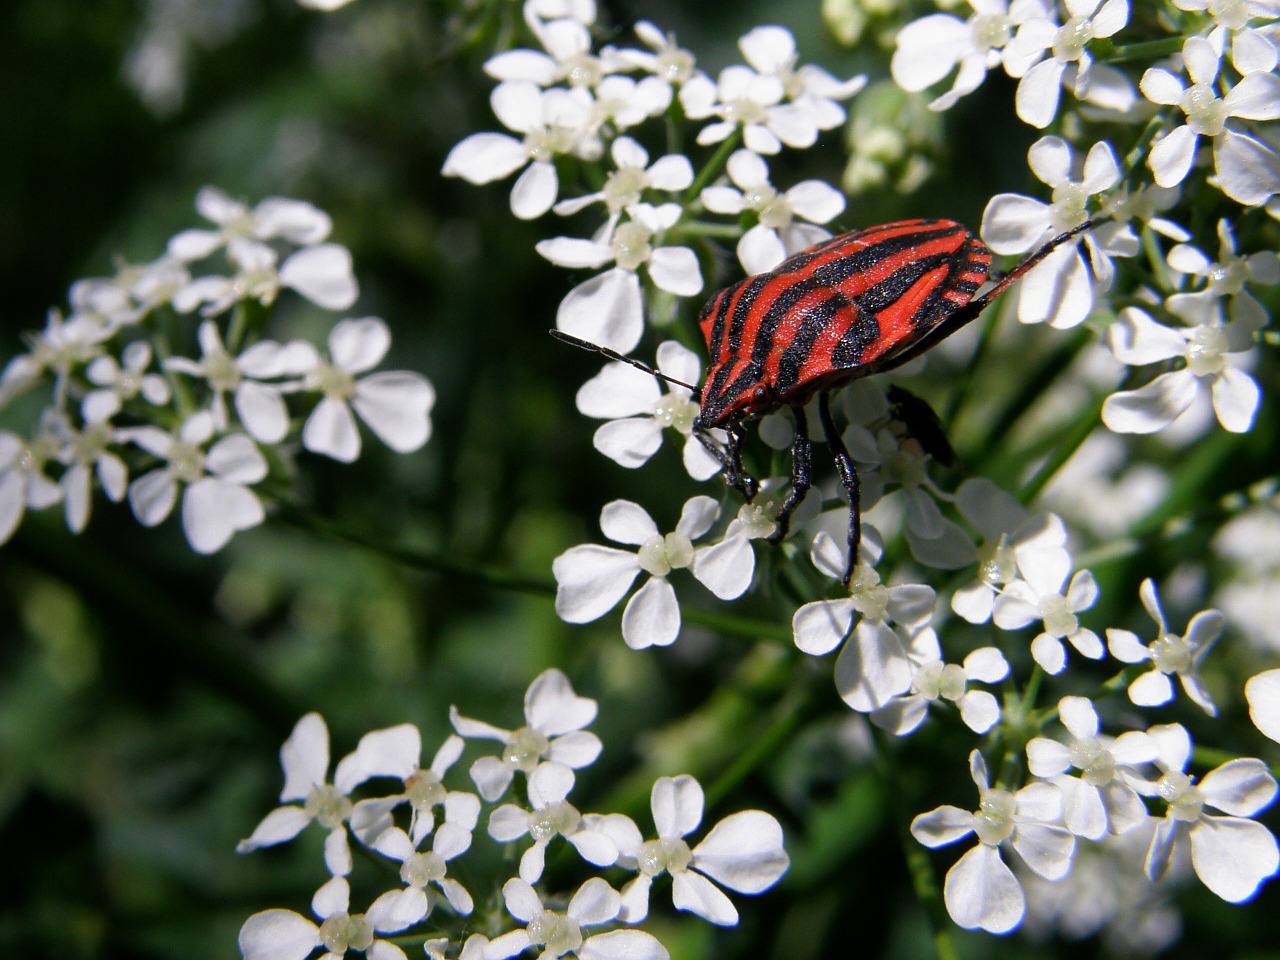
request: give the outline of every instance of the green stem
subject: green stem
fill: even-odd
[[[981,327],[979,339],[972,358],[965,368],[965,374],[951,395],[941,418],[943,423],[954,424],[957,414],[965,406],[973,385],[977,379],[976,373],[983,366],[994,339],[994,332],[999,320],[1000,310],[988,310]]]
[[[1102,404],[1100,400],[1081,416],[1068,434],[1060,442],[1051,455],[1017,493],[1018,499],[1024,503],[1028,503],[1038,496],[1062,467],[1076,452],[1098,425]]]
[[[1122,63],[1140,60],[1156,60],[1177,53],[1182,49],[1184,37],[1179,35],[1160,39],[1115,46],[1099,55],[1097,59],[1105,63]]]
[[[726,163],[728,158],[737,147],[741,138],[740,128],[736,130],[720,144],[716,151],[696,176],[692,184],[685,192],[681,200],[681,206],[687,209],[694,200],[698,198],[701,192],[721,171]]]
[[[462,561],[442,553],[421,549],[391,545],[344,528],[326,519],[318,517],[295,506],[282,505],[278,513],[281,520],[336,540],[368,549],[412,569],[462,577],[501,589],[544,596],[553,594],[556,589],[555,582],[544,579],[520,576],[494,566]]]
[[[1080,331],[1077,335],[1062,343],[1029,372],[1023,380],[1021,388],[1009,401],[996,421],[986,433],[997,442],[1006,436],[1014,426],[1052,385],[1054,381],[1054,375],[1068,368],[1074,359],[1090,341],[1091,337],[1086,331]],[[975,472],[982,472],[983,467],[991,460],[991,454],[983,452],[974,465]],[[985,449],[993,452],[998,449],[998,443],[993,443]]]
[[[876,729],[875,766],[889,798],[889,805],[917,900],[923,907],[931,928],[934,948],[939,960],[958,960],[959,956],[951,936],[951,924],[932,863],[926,850],[911,836],[909,823],[905,818],[906,811],[911,809],[895,767],[888,759],[885,747],[886,736]]]
[[[805,690],[791,696],[774,710],[774,719],[770,725],[749,741],[749,745],[705,790],[707,807],[714,807],[763,763],[778,755],[783,745],[797,730],[810,713],[815,700],[809,691]]]

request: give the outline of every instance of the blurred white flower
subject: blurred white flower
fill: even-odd
[[[434,388],[422,375],[409,371],[386,371],[362,376],[383,360],[391,345],[390,332],[383,320],[373,317],[340,320],[328,334],[329,360],[311,346],[300,342],[288,345],[290,350],[305,351],[306,358],[290,357],[290,367],[303,373],[302,379],[280,385],[284,392],[320,392],[321,399],[304,424],[301,441],[306,449],[346,463],[353,462],[361,452],[361,441],[353,410],[384,444],[400,454],[420,449],[431,436],[430,414],[435,402]]]
[[[162,405],[170,400],[170,389],[167,379],[161,374],[146,372],[152,361],[152,350],[149,342],[140,340],[127,344],[121,353],[120,361],[108,354],[97,357],[89,363],[85,371],[86,379],[97,388],[87,391],[81,402],[81,414],[86,421],[106,421],[120,411],[126,402],[140,396],[150,405]]]
[[[212,414],[206,410],[190,415],[174,433],[150,426],[122,429],[118,435],[163,461],[163,465],[141,475],[129,484],[128,497],[135,516],[146,527],[156,526],[169,516],[182,489],[182,524],[188,541],[196,552],[206,554],[220,550],[236,532],[256,526],[266,519],[262,502],[249,487],[267,477],[267,462],[251,438],[243,434],[230,434],[219,439],[206,450],[205,446],[216,435]]]
[[[1249,706],[1250,716],[1258,730],[1273,740],[1280,742],[1280,667],[1262,672],[1250,678],[1245,685],[1245,694]]]
[[[275,197],[264,199],[252,209],[215,186],[205,186],[197,193],[196,210],[218,227],[214,230],[192,228],[178,233],[168,241],[168,254],[184,263],[203,259],[225,245],[232,260],[242,263],[258,263],[263,252],[274,252],[268,243],[278,239],[301,247],[320,243],[329,235],[333,223],[327,214],[304,201]]]
[[[27,510],[43,510],[59,502],[63,496],[63,488],[45,473],[46,464],[57,459],[59,444],[56,436],[48,430],[49,420],[43,416],[36,432],[29,441],[9,431],[0,431],[0,544],[7,542],[21,522]]]

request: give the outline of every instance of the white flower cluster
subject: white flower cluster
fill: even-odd
[[[495,55],[485,69],[498,83],[490,99],[495,114],[510,133],[477,133],[458,143],[446,158],[443,173],[483,185],[522,170],[511,191],[512,212],[531,220],[551,211],[567,216],[600,204],[606,217],[589,238],[557,237],[538,243],[538,252],[556,265],[576,270],[608,268],[575,286],[560,305],[555,324],[566,333],[625,353],[637,347],[647,323],[642,272],[654,289],[679,298],[703,293],[704,282],[695,250],[679,240],[727,227],[697,219],[706,212],[754,221],[738,243],[740,261],[748,272],[766,271],[829,233],[819,227],[844,211],[844,198],[830,186],[812,179],[782,191],[773,186],[764,156],[815,145],[820,133],[838,128],[846,118],[841,102],[862,88],[863,77],[841,82],[816,65],[798,65],[794,37],[780,26],[757,27],[741,38],[739,46],[746,63],[726,67],[714,80],[698,69],[693,54],[646,20],[634,27],[642,46],[592,48],[594,4],[546,5],[531,1],[524,5],[525,20],[542,49],[519,49]],[[671,152],[654,160],[631,133],[674,109],[687,121],[705,121],[694,138],[699,146],[744,144],[727,161],[728,182],[710,183],[724,157],[697,176],[689,156]],[[557,174],[556,157],[570,157],[599,171],[602,188],[556,202],[565,189]]]
[[[651,808],[656,836],[651,839],[625,814],[581,814],[569,801],[577,770],[591,765],[601,753],[601,740],[585,729],[596,717],[597,702],[577,695],[564,674],[552,668],[535,679],[524,696],[524,726],[510,731],[451,712],[453,729],[427,767],[421,766],[421,733],[408,723],[367,733],[329,776],[329,731],[319,713],[302,717],[280,752],[285,781],[280,806],[268,814],[237,850],[246,852],[290,841],[314,822],[327,832],[323,855],[330,878],[316,891],[310,906],[315,919],[285,908],[256,912],[242,926],[239,941],[244,960],[303,960],[322,948],[330,958],[360,951],[377,960],[405,960],[404,938],[417,938],[429,957],[462,956],[474,960],[504,960],[533,947],[544,956],[573,956],[603,960],[667,960],[669,953],[653,935],[635,927],[647,918],[652,881],[667,873],[674,906],[719,925],[737,924],[738,912],[722,888],[755,895],[774,885],[790,865],[779,824],[770,814],[752,809],[727,816],[694,842],[704,815],[703,789],[692,776],[661,777],[652,786]],[[470,891],[452,874],[466,875],[474,888],[479,877],[456,864],[471,850],[484,805],[491,804],[485,833],[496,845],[525,844],[515,877],[493,879],[491,889]],[[568,843],[588,865],[631,878],[616,890],[605,877],[594,876],[569,893],[541,890],[546,851],[559,838]],[[350,907],[351,837],[374,855],[397,866],[398,882],[357,912]],[[500,752],[475,759],[469,772],[476,792],[446,787],[445,779],[464,751],[465,740],[496,741]],[[352,792],[372,781],[390,781],[394,792],[355,800]],[[511,800],[500,804],[518,774],[521,781]]]
[[[303,201],[272,197],[251,208],[210,186],[197,196],[197,208],[216,228],[184,230],[170,240],[166,254],[145,265],[122,265],[114,277],[79,280],[69,290],[70,313],[51,311],[44,330],[29,337],[30,350],[11,359],[0,375],[0,408],[44,383],[52,393],[28,437],[0,430],[0,544],[10,538],[26,512],[63,504],[69,529],[81,533],[89,519],[95,481],[111,501],[127,499],[140,524],[156,527],[181,503],[183,528],[192,548],[201,553],[217,552],[237,532],[260,524],[266,516],[261,486],[271,473],[270,462],[288,460],[296,433],[305,449],[345,462],[355,461],[362,447],[356,416],[398,453],[416,450],[429,440],[434,392],[426,378],[408,371],[372,372],[390,350],[390,330],[379,318],[342,319],[332,327],[325,353],[306,341],[278,342],[261,336],[265,313],[285,287],[327,310],[346,310],[358,297],[350,254],[343,246],[325,241],[331,230],[330,217]],[[194,265],[223,252],[229,272],[193,275]],[[198,358],[179,355],[187,345],[198,348]]]
[[[555,558],[556,612],[569,623],[595,622],[622,604],[621,636],[632,649],[671,645],[680,637],[684,570],[721,601],[756,593],[787,609],[796,648],[815,657],[830,654],[839,698],[881,730],[903,738],[935,722],[958,721],[978,744],[968,759],[980,801],[976,813],[947,806],[915,818],[914,837],[933,848],[976,833],[978,842],[948,873],[943,899],[957,924],[1004,934],[1037,912],[1015,870],[1055,883],[1071,877],[1076,855],[1116,865],[1107,882],[1152,892],[1114,902],[1164,904],[1161,881],[1180,846],[1189,848],[1193,871],[1212,892],[1233,903],[1250,898],[1280,866],[1275,836],[1251,819],[1272,802],[1277,785],[1261,761],[1244,757],[1193,777],[1190,734],[1176,722],[1135,729],[1135,712],[1175,704],[1215,718],[1219,710],[1201,669],[1227,622],[1218,610],[1199,611],[1180,634],[1171,631],[1151,577],[1135,593],[1155,627],[1140,635],[1131,623],[1094,624],[1101,586],[1071,543],[1066,521],[979,477],[944,490],[930,474],[943,449],[918,427],[910,400],[857,380],[836,400],[840,437],[856,469],[864,518],[859,560],[845,580],[847,510],[796,512],[778,564],[765,563],[750,541],[771,536],[788,489],[785,477],[765,477],[754,500],[732,515],[713,496],[693,495],[660,526],[642,505],[615,499],[600,512],[600,532],[617,546],[577,544]],[[955,76],[932,107],[946,110],[999,66],[1019,81],[1016,114],[1043,135],[1027,158],[1044,198],[1002,192],[986,205],[980,236],[996,255],[1024,258],[1091,219],[1093,227],[1047,254],[1018,281],[1016,314],[1023,324],[1101,332],[1097,405],[1108,441],[1170,429],[1170,442],[1219,423],[1231,434],[1252,429],[1262,396],[1251,370],[1270,322],[1262,289],[1280,282],[1280,257],[1263,247],[1272,224],[1258,206],[1280,220],[1280,157],[1268,121],[1280,118],[1273,3],[1210,4],[1186,0],[1127,51],[1128,0],[967,0],[973,15],[931,14],[900,29],[891,72],[901,88],[917,92]],[[489,61],[495,113],[510,133],[476,133],[453,148],[444,171],[483,184],[521,171],[510,196],[517,217],[605,208],[591,236],[544,239],[537,251],[560,267],[596,271],[558,305],[559,330],[625,355],[679,314],[675,300],[703,293],[706,237],[732,241],[747,273],[765,272],[822,238],[844,201],[818,180],[776,189],[767,159],[785,147],[803,148],[844,119],[840,102],[859,87],[795,64],[794,40],[779,27],[756,28],[739,41],[744,60],[713,79],[697,72],[692,55],[648,23],[636,28],[645,50],[592,46],[593,5],[526,2],[525,19],[542,48],[501,54]],[[578,410],[596,421],[595,448],[628,469],[648,465],[672,428],[690,477],[705,482],[729,464],[694,429],[703,362],[664,329],[655,367],[667,384],[616,358],[577,392]],[[639,127],[658,115],[698,125],[694,143],[719,147],[701,169],[683,153],[650,157]],[[1274,672],[1252,679],[1248,694],[1259,729],[1275,734]],[[785,416],[764,416],[758,437],[778,451],[796,443]],[[1113,665],[1115,676],[1102,686],[1072,658]],[[586,167],[594,188],[575,194],[561,173]],[[1194,245],[1205,222],[1218,224],[1216,254]],[[947,592],[925,582],[932,571],[960,572]],[[1043,686],[1061,682],[1047,710],[1034,703]],[[1106,918],[1117,927],[1133,919],[1117,909]],[[887,546],[878,530],[903,529]]]

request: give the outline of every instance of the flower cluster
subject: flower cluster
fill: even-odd
[[[1173,721],[1135,730],[1133,710],[1178,707],[1216,718],[1217,700],[1202,672],[1228,620],[1207,608],[1172,633],[1152,576],[1136,592],[1155,629],[1097,621],[1101,585],[1082,557],[1088,530],[1129,531],[1168,487],[1162,470],[1103,479],[1105,457],[1078,457],[1062,474],[1087,477],[1060,513],[1025,506],[1045,481],[973,477],[952,490],[937,478],[953,455],[918,399],[859,380],[818,413],[841,460],[842,489],[863,508],[860,554],[847,558],[848,510],[792,510],[812,479],[809,441],[770,408],[789,406],[802,427],[811,390],[787,396],[781,373],[761,373],[764,346],[780,372],[786,343],[820,311],[796,306],[736,369],[761,391],[759,430],[708,431],[698,423],[702,364],[671,329],[694,317],[681,300],[705,295],[717,238],[731,242],[747,275],[767,272],[823,239],[845,200],[816,179],[781,189],[771,182],[770,157],[809,146],[844,120],[844,102],[862,86],[797,63],[794,41],[781,27],[759,27],[739,40],[744,62],[709,78],[673,37],[641,22],[637,48],[592,45],[593,6],[527,3],[524,17],[540,48],[505,52],[488,61],[494,112],[510,133],[475,133],[453,148],[443,171],[481,185],[523,170],[510,193],[513,213],[524,218],[602,211],[587,237],[547,237],[536,251],[558,266],[591,272],[558,305],[556,327],[614,356],[577,394],[578,411],[595,421],[595,449],[627,469],[648,468],[671,428],[691,479],[709,483],[740,468],[766,462],[758,448],[793,449],[793,478],[770,476],[738,511],[703,493],[667,506],[674,530],[658,526],[644,505],[618,499],[602,508],[600,531],[617,546],[578,544],[555,558],[556,612],[571,624],[598,621],[622,603],[621,638],[633,649],[674,644],[681,633],[684,570],[721,601],[754,594],[780,604],[799,651],[829,655],[840,700],[886,732],[904,738],[934,722],[958,721],[977,740],[968,763],[980,796],[977,813],[946,806],[915,818],[913,836],[933,848],[975,833],[979,842],[947,873],[944,902],[957,924],[1003,934],[1044,911],[1026,899],[1072,874],[1074,860],[1111,864],[1110,883],[1154,889],[1183,843],[1201,882],[1231,903],[1249,898],[1280,866],[1274,836],[1251,819],[1271,802],[1276,786],[1262,762],[1244,757],[1193,777],[1188,730]],[[1169,444],[1186,444],[1218,424],[1229,434],[1249,433],[1259,415],[1262,387],[1252,374],[1270,322],[1265,300],[1280,278],[1267,218],[1238,204],[1279,212],[1280,160],[1268,122],[1280,117],[1273,4],[1220,5],[1181,0],[1157,24],[1132,24],[1128,0],[969,0],[970,11],[938,12],[899,26],[890,71],[903,97],[951,80],[928,106],[944,112],[999,67],[1018,81],[1015,114],[1044,134],[1027,155],[1041,195],[998,193],[986,205],[979,236],[995,255],[1036,259],[1018,274],[1016,319],[1048,338],[1066,330],[1091,340],[1069,389],[1050,375],[1026,390],[1067,423],[1061,434],[1126,459],[1131,435],[1163,433]],[[882,313],[867,329],[873,348],[894,349],[892,304],[906,293],[886,282],[847,308]],[[659,115],[714,153],[651,155],[643,131]],[[1275,676],[1262,672],[1248,687],[1259,729],[1274,734],[1276,713],[1265,705]],[[658,329],[655,368],[623,360]],[[564,171],[587,169],[589,188],[562,181]],[[1092,664],[1112,666],[1116,676],[1097,686]],[[1049,709],[1033,702],[1062,677]],[[1216,246],[1198,235],[1216,223]],[[868,253],[856,270],[881,269]],[[1052,448],[1028,446],[1030,460]]]
[[[10,538],[26,512],[63,504],[68,527],[79,534],[88,523],[95,484],[114,502],[127,498],[137,521],[148,527],[162,523],[181,501],[182,527],[194,551],[217,552],[237,532],[262,523],[272,474],[284,474],[296,439],[306,450],[348,463],[358,458],[362,443],[357,417],[385,444],[403,454],[420,448],[430,437],[434,389],[422,375],[406,371],[372,372],[390,351],[389,327],[377,317],[339,320],[329,331],[326,351],[300,339],[281,343],[263,336],[270,309],[285,288],[324,310],[345,311],[358,299],[351,257],[345,247],[326,241],[332,226],[328,215],[303,201],[272,197],[251,208],[211,186],[200,190],[195,206],[214,227],[183,230],[169,241],[166,252],[151,263],[121,265],[113,277],[79,280],[70,288],[70,312],[51,311],[43,331],[28,336],[29,350],[11,359],[0,375],[0,408],[44,385],[50,401],[35,414],[29,436],[0,430],[0,544]],[[225,256],[225,273],[194,271],[216,255]]]
[[[303,716],[280,752],[285,781],[280,802],[238,847],[241,853],[290,841],[314,822],[326,831],[324,861],[329,876],[310,901],[314,919],[283,907],[255,913],[241,926],[240,949],[246,960],[302,960],[321,948],[336,957],[353,950],[381,960],[403,960],[405,937],[416,938],[430,957],[461,956],[499,960],[535,947],[546,956],[577,956],[616,960],[665,960],[670,955],[653,935],[637,927],[648,915],[651,886],[663,873],[669,875],[673,905],[721,926],[738,923],[737,910],[722,888],[755,895],[774,885],[789,866],[778,821],[762,810],[741,811],[702,831],[705,795],[693,776],[661,777],[652,785],[651,810],[656,836],[651,839],[624,814],[582,814],[569,802],[576,771],[592,764],[601,753],[602,742],[585,728],[596,718],[597,702],[576,694],[565,674],[552,668],[535,679],[525,695],[523,727],[510,731],[450,711],[454,730],[423,768],[421,733],[410,723],[370,732],[337,764],[329,781],[329,731],[319,713]],[[588,865],[629,879],[617,890],[606,877],[592,876],[571,892],[547,891],[542,881],[547,849],[561,839]],[[478,877],[456,864],[484,837],[503,845],[524,844],[516,877],[494,878],[491,888],[474,890]],[[375,857],[396,866],[397,883],[357,911],[351,906],[352,838]],[[471,789],[450,789],[445,782],[469,741],[496,741],[499,753],[477,757],[470,768]],[[373,782],[390,783],[392,792],[353,800],[353,791]],[[484,832],[478,832],[485,803],[490,805]],[[455,877],[460,873],[470,879],[471,891]]]

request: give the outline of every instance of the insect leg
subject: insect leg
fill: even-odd
[[[847,565],[842,581],[845,587],[849,586],[858,557],[861,535],[860,506],[860,480],[847,448],[832,418],[829,407],[829,393],[824,391],[819,394],[819,415],[828,444],[832,452],[849,507],[848,556]]]
[[[807,494],[811,486],[811,444],[808,432],[806,416],[802,406],[792,406],[795,423],[795,435],[792,452],[792,476],[791,485],[786,498],[778,512],[774,531],[769,538],[770,543],[779,543],[784,539],[789,529],[791,516]]]
[[[715,440],[706,429],[695,426],[694,435],[703,446],[720,464],[724,472],[727,485],[742,495],[747,502],[751,502],[757,493],[759,486],[758,481],[743,469],[741,457],[741,448],[744,437],[744,430],[740,423],[727,428],[729,441],[727,450],[719,444]]]

